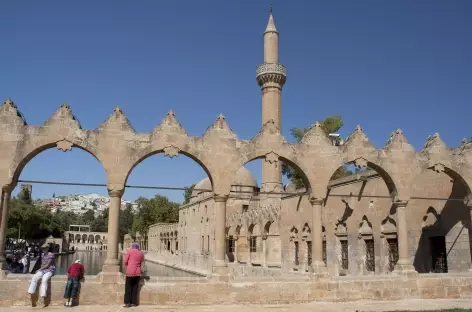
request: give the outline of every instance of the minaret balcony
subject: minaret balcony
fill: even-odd
[[[281,88],[285,84],[286,78],[286,68],[282,64],[274,63],[265,63],[258,66],[256,70],[256,77],[258,84],[262,87],[267,87],[272,86]]]

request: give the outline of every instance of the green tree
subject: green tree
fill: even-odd
[[[18,199],[25,203],[30,204],[32,203],[32,198],[30,193],[28,189],[27,188],[23,188],[18,194]]]
[[[35,207],[27,198],[23,199],[12,198],[9,209],[8,220],[7,237],[17,238],[19,237],[29,239],[38,239],[46,237],[52,234],[51,223],[51,214],[47,209],[40,207]]]
[[[344,124],[342,117],[338,115],[329,116],[324,120],[320,123],[321,127],[324,131],[327,136],[331,133],[337,132]],[[300,172],[286,164],[282,164],[282,173],[294,184],[297,189],[303,188],[304,186],[302,175]],[[292,128],[291,131],[292,136],[300,143],[303,137],[311,128]],[[335,179],[350,175],[353,173],[345,167],[341,167],[333,174],[332,179]],[[335,140],[340,140],[340,138],[336,138]]]
[[[92,224],[95,219],[95,214],[93,210],[89,209],[84,213],[82,215],[80,219],[81,219],[81,224],[88,225],[92,225]]]
[[[93,220],[90,225],[91,226],[91,230],[97,232],[107,232],[108,230],[108,208],[107,208]],[[120,217],[121,219],[121,215],[120,213]]]
[[[120,241],[123,242],[124,236],[125,235],[132,232],[132,228],[134,219],[134,214],[132,209],[132,205],[128,203],[125,208],[125,209],[121,211],[120,216],[120,225],[119,229],[120,235]]]
[[[192,184],[191,186],[184,191],[184,201],[183,203],[184,205],[189,203],[191,198],[191,195],[196,184]]]
[[[180,204],[168,200],[168,197],[157,195],[150,199],[141,197],[136,200],[138,207],[138,211],[134,218],[132,226],[133,236],[137,232],[144,236],[144,239],[147,240],[147,235],[150,225],[157,223],[173,223],[178,222],[178,215]]]

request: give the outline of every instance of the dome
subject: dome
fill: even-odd
[[[203,191],[197,190],[200,189],[206,189],[210,190],[212,189],[212,185],[210,179],[207,177],[195,185],[194,189],[198,189],[193,191],[191,197],[195,197]]]
[[[237,171],[236,176],[232,184],[234,185],[238,185],[254,187],[258,187],[258,184],[255,178],[249,170],[244,167],[242,167]]]

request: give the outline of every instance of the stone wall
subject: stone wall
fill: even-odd
[[[342,278],[311,280],[307,278],[303,280],[292,280],[284,279],[284,283],[275,278],[271,281],[248,281],[224,283],[217,283],[201,278],[162,278],[145,283],[140,292],[140,304],[144,305],[239,304],[265,304],[306,302],[317,300],[335,301],[368,300],[395,300],[419,298],[427,299],[452,298],[472,299],[472,274],[450,275],[424,274],[411,279],[406,279],[395,276],[383,277]],[[99,276],[87,277],[82,286],[80,300],[80,305],[99,305],[122,304],[124,288],[124,284],[101,284]],[[23,275],[9,275],[7,279],[0,281],[0,306],[25,305],[31,304],[26,292],[31,277]],[[65,277],[54,276],[51,283],[51,305],[62,305]]]
[[[367,172],[358,179],[353,177],[333,182],[323,210],[323,229],[326,242],[326,260],[329,273],[333,276],[341,274],[355,275],[376,274],[390,274],[388,238],[397,239],[397,221],[396,210],[391,201],[385,181],[373,171]],[[460,183],[454,182],[447,174],[430,171],[417,176],[412,192],[412,197],[407,207],[409,256],[416,270],[421,273],[432,272],[430,237],[445,236],[448,272],[466,272],[471,265],[470,231],[471,221],[470,210],[461,199],[466,191]],[[288,263],[289,269],[299,269],[306,266],[306,259],[305,255],[307,242],[311,242],[311,218],[312,208],[306,195],[301,198],[293,197],[282,201],[281,228],[283,262]],[[366,268],[366,237],[374,239],[375,272],[368,272]],[[348,270],[341,270],[341,242],[344,239],[348,241]],[[294,241],[299,243],[299,265],[295,265]]]
[[[390,274],[392,269],[390,258],[389,242],[397,240],[397,214],[389,195],[387,184],[375,171],[367,171],[359,175],[331,181],[330,190],[323,207],[323,236],[326,243],[326,262],[330,276],[351,275]],[[236,238],[234,252],[227,251],[227,261],[252,266],[281,267],[284,272],[307,272],[309,268],[311,234],[312,206],[306,196],[287,196],[281,200],[281,207],[274,219],[264,207],[266,201],[257,196],[246,198],[229,198],[227,204],[227,238]],[[431,170],[416,177],[412,197],[407,207],[409,258],[418,272],[427,273],[433,271],[429,238],[436,236],[444,236],[448,272],[466,272],[471,265],[470,230],[470,211],[463,201],[455,200],[463,198],[466,191],[461,184],[453,181],[447,174]],[[180,251],[171,262],[204,270],[211,269],[214,235],[214,202],[210,192],[205,197],[201,193],[189,204],[182,207],[179,214],[179,224],[172,225],[155,225],[150,232],[150,243],[157,252],[159,243],[154,240],[158,232],[167,233],[170,226],[176,231],[174,235],[179,241]],[[366,264],[366,239],[372,239],[374,243],[375,269],[371,272]],[[347,270],[342,267],[342,241],[346,241],[348,246],[347,259]],[[250,251],[249,237],[255,237],[256,248]],[[254,270],[237,269],[246,274]],[[287,186],[287,192],[294,192]]]

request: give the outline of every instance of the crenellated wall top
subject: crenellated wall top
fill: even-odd
[[[458,148],[448,149],[437,133],[428,138],[422,150],[418,152],[410,145],[400,129],[393,132],[385,146],[380,149],[375,148],[361,127],[357,127],[342,146],[333,146],[319,124],[315,123],[298,144],[287,142],[273,120],[269,120],[251,140],[239,139],[221,113],[202,136],[189,136],[171,110],[149,134],[136,132],[122,110],[117,107],[105,122],[94,130],[83,129],[67,104],[62,105],[42,126],[29,125],[12,100],[6,100],[0,108],[0,181],[2,188],[8,190],[15,186],[22,170],[31,159],[42,151],[51,148],[68,151],[75,147],[85,150],[95,157],[102,165],[107,175],[108,188],[113,191],[123,189],[130,173],[134,167],[149,156],[160,153],[172,158],[180,154],[188,156],[202,166],[210,178],[215,195],[229,195],[233,179],[240,168],[254,159],[261,159],[272,163],[285,162],[301,172],[311,198],[325,198],[329,182],[334,172],[343,164],[352,163],[359,167],[369,167],[377,171],[384,179],[394,201],[404,201],[409,199],[411,186],[416,176],[427,170],[445,173],[464,184],[469,191],[465,196],[470,200],[472,184],[472,143],[465,141]]]

